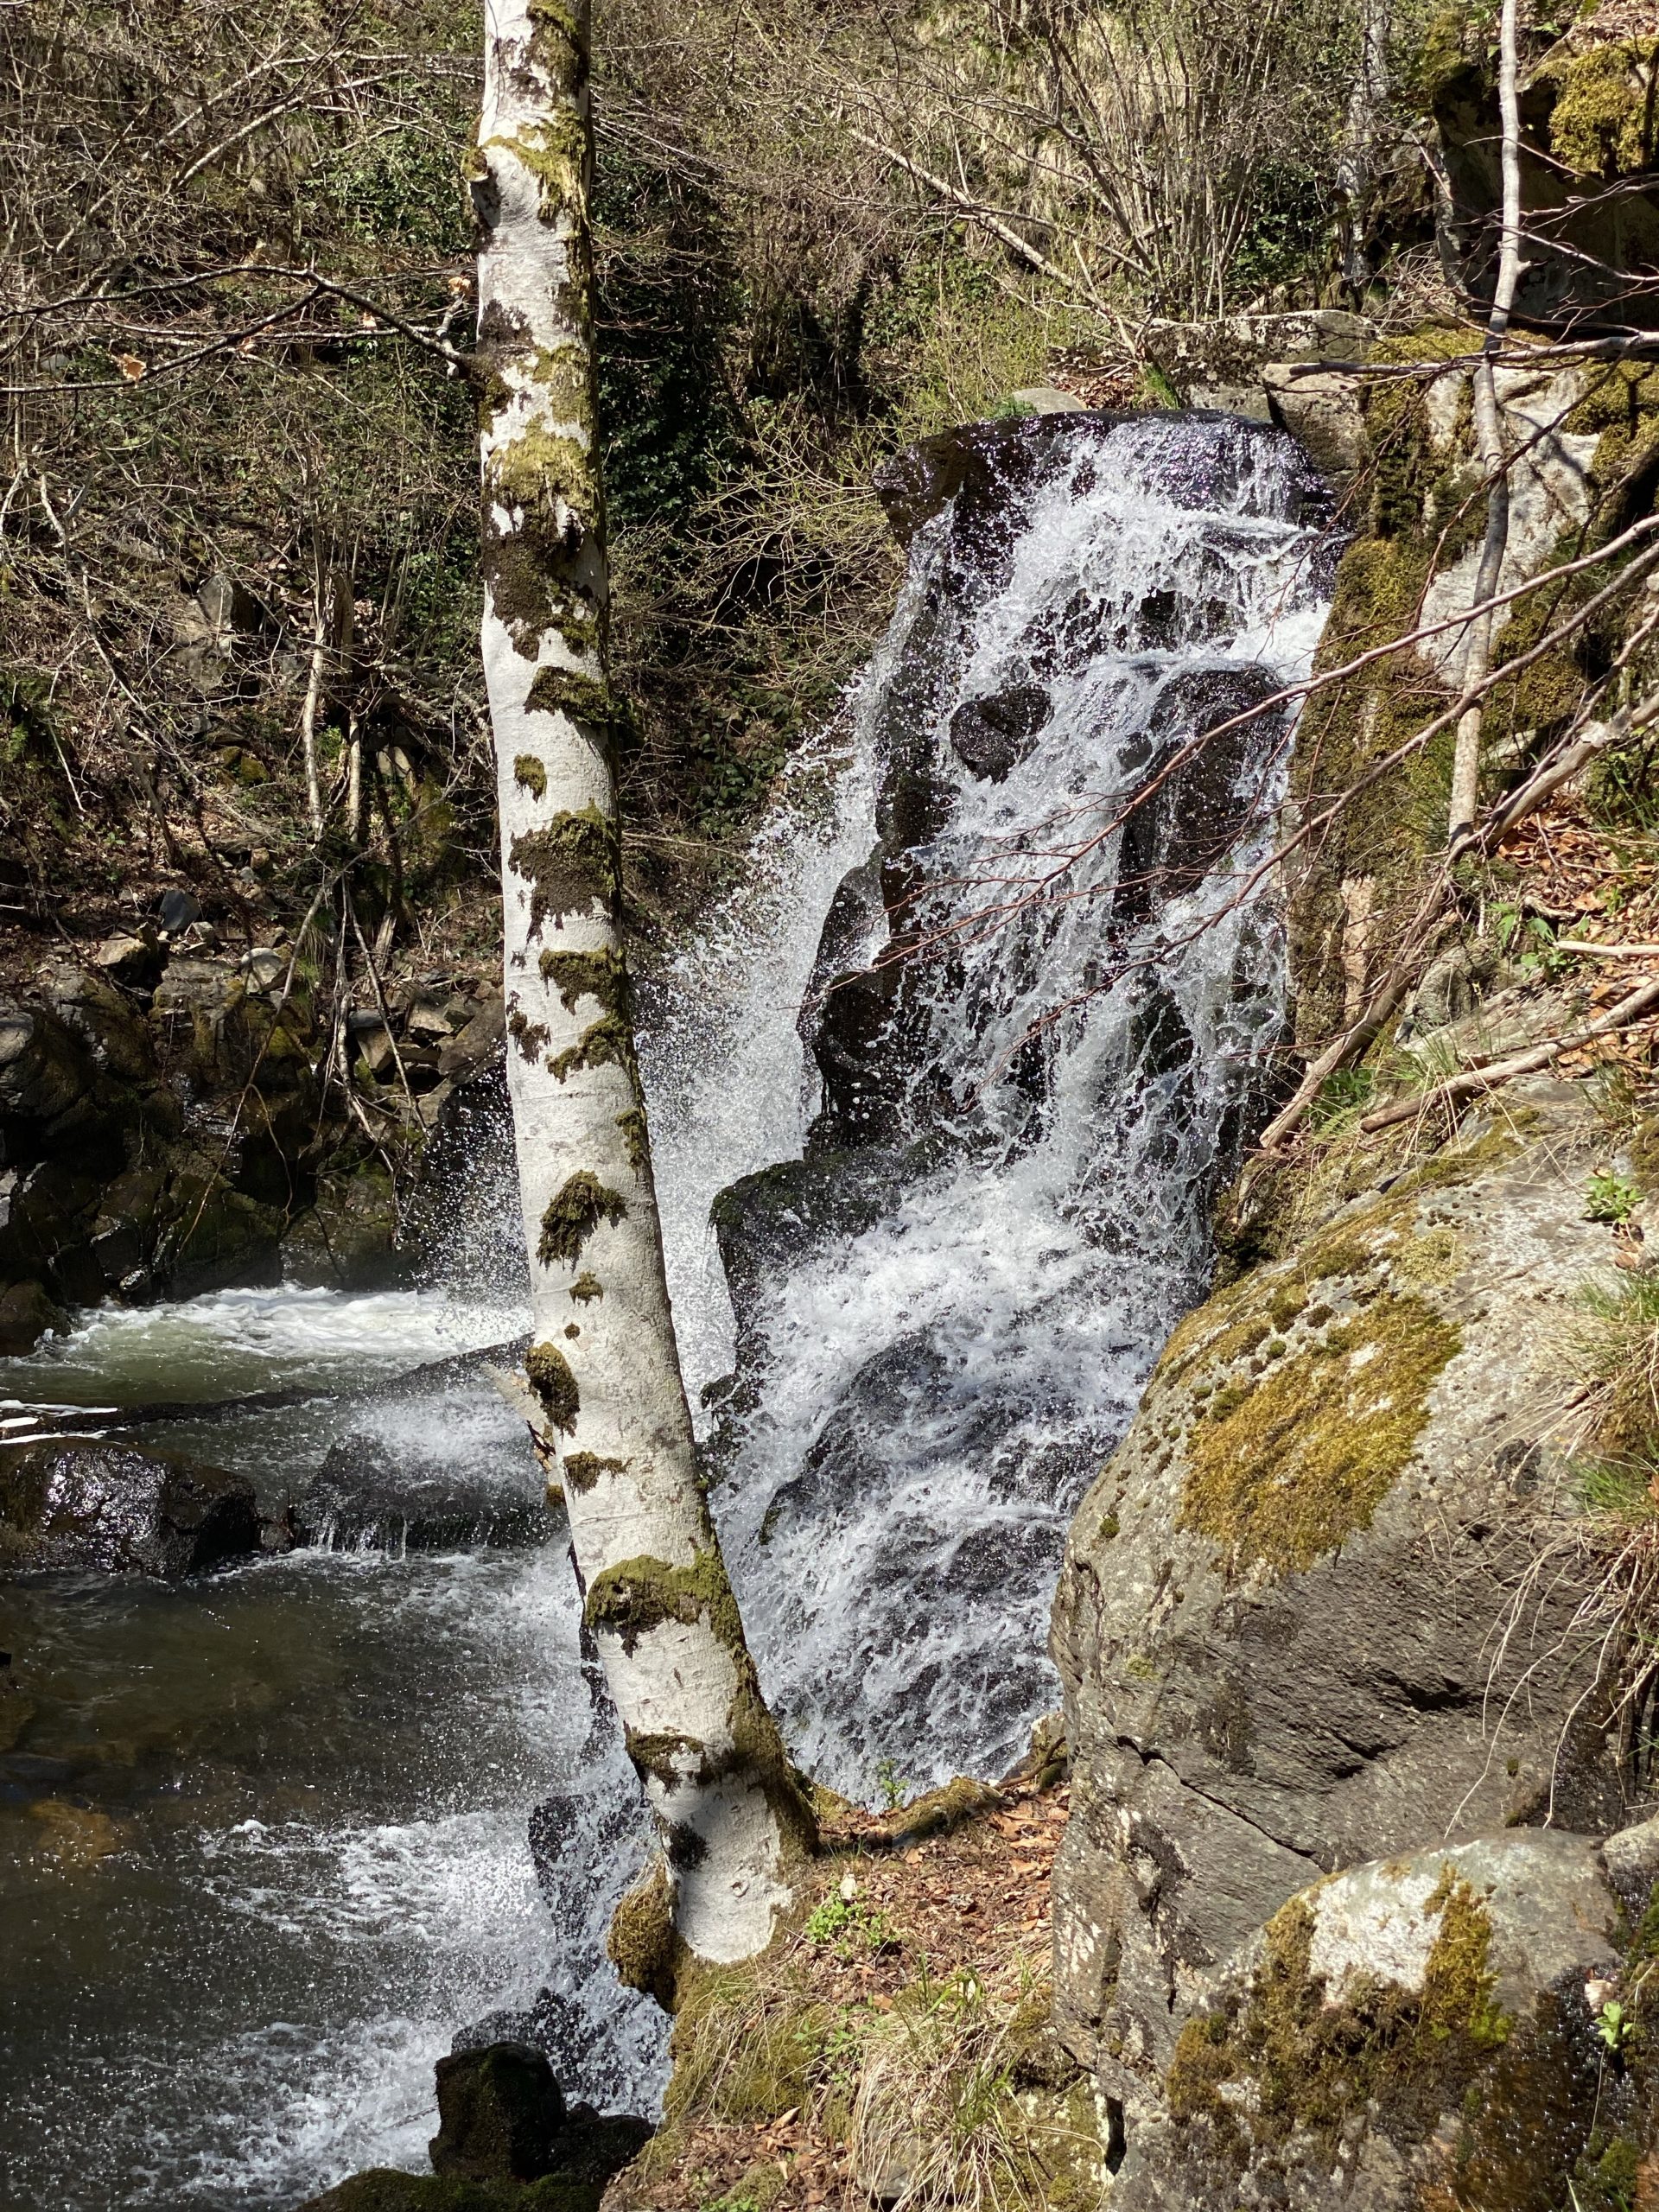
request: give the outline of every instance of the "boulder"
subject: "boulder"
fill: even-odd
[[[67,1326],[67,1317],[53,1301],[37,1281],[16,1282],[0,1294],[0,1357],[22,1357],[33,1351],[45,1335]]]
[[[1336,2202],[1357,2212],[1414,2212],[1433,2204],[1470,2212],[1552,2212],[1565,2203],[1604,2203],[1610,2148],[1621,2143],[1632,2176],[1639,2125],[1630,2070],[1619,2062],[1618,1999],[1646,1960],[1643,1938],[1629,1962],[1628,1905],[1613,1868],[1638,1860],[1637,1911],[1645,1910],[1656,1863],[1652,1834],[1611,1839],[1606,1853],[1584,1835],[1524,1829],[1357,1866],[1296,1894],[1218,1972],[1181,2031],[1166,2075],[1165,2114],[1132,2131],[1112,2196],[1116,2212],[1232,2212],[1242,2204],[1317,2212]]]
[[[369,1438],[349,1439],[330,1450],[318,1474],[294,1503],[293,1510],[303,1542],[338,1550],[436,1551],[499,1546],[531,1547],[546,1541],[555,1527],[541,1486],[517,1491],[500,1484],[426,1472],[398,1465]]]
[[[440,2126],[429,2148],[435,2173],[486,2180],[533,2180],[552,2170],[555,2140],[566,2119],[563,2100],[544,2052],[525,2044],[501,2042],[439,2059],[435,2069]]]
[[[1157,1365],[1129,1434],[1078,1509],[1055,1602],[1051,1646],[1064,1682],[1074,1795],[1055,1886],[1057,2014],[1070,2044],[1131,2116],[1155,2113],[1184,2021],[1206,2001],[1217,1966],[1317,1876],[1384,1853],[1545,1821],[1599,1834],[1624,1823],[1643,1783],[1598,1688],[1596,1641],[1573,1626],[1597,1571],[1590,1550],[1570,1541],[1578,1494],[1551,1435],[1562,1340],[1577,1324],[1583,1286],[1611,1262],[1609,1231],[1584,1220],[1584,1184],[1606,1140],[1575,1085],[1542,1079],[1508,1086],[1495,1112],[1402,1173],[1399,1144],[1349,1156],[1348,1177],[1279,1248],[1284,1254],[1219,1290],[1181,1325]]]
[[[1047,691],[1039,684],[1021,684],[988,697],[967,701],[954,713],[950,728],[950,742],[954,752],[974,775],[1000,782],[1034,750],[1051,709]]]
[[[177,1579],[253,1553],[261,1548],[261,1528],[252,1484],[239,1475],[118,1444],[65,1440],[0,1449],[0,1565],[9,1569],[86,1569]]]
[[[1363,405],[1366,381],[1361,372],[1300,362],[1274,362],[1262,368],[1261,382],[1270,418],[1298,439],[1338,495],[1351,491],[1365,463],[1368,449]]]
[[[1217,409],[1267,421],[1270,410],[1262,379],[1268,364],[1320,361],[1355,362],[1366,359],[1376,337],[1376,326],[1366,318],[1338,308],[1322,308],[1266,314],[1240,314],[1204,322],[1153,321],[1144,340],[1148,355],[1186,404],[1195,409]]]

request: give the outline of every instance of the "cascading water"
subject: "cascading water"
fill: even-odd
[[[829,1781],[870,1795],[883,1758],[915,1781],[1005,1762],[1052,1694],[1040,1646],[1065,1520],[1089,1471],[1122,1428],[1157,1344],[1205,1275],[1207,1198],[1236,1109],[1277,1020],[1279,954],[1267,905],[1227,913],[1232,874],[1171,869],[1185,815],[1103,839],[1062,880],[1077,897],[1030,902],[998,929],[971,925],[1085,840],[1229,686],[1247,697],[1305,664],[1321,620],[1294,448],[1260,427],[1185,418],[1100,428],[1058,451],[984,562],[964,562],[948,513],[922,532],[894,625],[843,718],[798,764],[740,890],[652,995],[641,1045],[677,1324],[692,1394],[709,1393],[716,1506],[765,1681],[802,1756]],[[480,2018],[547,2037],[569,2088],[613,2107],[649,2108],[664,2082],[664,2023],[617,1987],[601,1954],[607,1911],[645,1844],[633,1778],[578,1662],[575,1598],[559,1535],[538,1549],[432,1555],[300,1552],[179,1588],[56,1578],[10,1593],[5,1640],[52,1686],[41,1713],[0,1762],[0,1847],[11,2023],[0,2196],[20,2209],[291,2204],[355,2167],[423,2164],[433,2058]],[[465,1354],[522,1327],[520,1281],[492,1225],[517,1215],[474,1147],[454,1281],[416,1294],[247,1292],[106,1317],[0,1374],[0,1395],[62,1408],[315,1388],[311,1402],[154,1425],[139,1435],[289,1488],[364,1437],[406,1471],[447,1468],[518,1496],[536,1479],[521,1431]],[[910,935],[935,937],[946,957],[910,963],[861,1041],[824,984],[874,958],[889,933],[881,885]],[[1280,724],[1211,762],[1210,807],[1237,816],[1274,796]],[[718,1202],[736,1313],[708,1227],[710,1200]]]
[[[862,1076],[880,1107],[813,1132],[804,1169],[727,1203],[744,1352],[715,1503],[763,1680],[804,1764],[848,1793],[870,1796],[884,1761],[915,1783],[1009,1763],[1053,1692],[1043,1645],[1065,1525],[1093,1468],[1122,1433],[1160,1341],[1204,1287],[1217,1169],[1279,1020],[1281,950],[1270,901],[1234,899],[1277,791],[1286,717],[1268,713],[1191,763],[1162,821],[1103,833],[1132,793],[1188,739],[1304,671],[1323,621],[1307,465],[1287,438],[1242,421],[1149,418],[1063,445],[1000,556],[968,581],[943,516],[916,544],[906,606],[861,706],[867,745],[904,748],[903,774],[925,781],[924,834],[886,863],[904,931],[924,947],[864,1050]],[[1225,867],[1195,867],[1194,818],[1247,825]],[[848,898],[880,942],[866,872]]]

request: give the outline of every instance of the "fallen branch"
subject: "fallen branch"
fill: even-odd
[[[1363,1117],[1358,1127],[1367,1135],[1427,1113],[1435,1107],[1489,1090],[1514,1077],[1539,1070],[1567,1051],[1573,1050],[1631,1024],[1659,1005],[1659,977],[1651,978],[1613,1007],[1577,1030],[1501,1061],[1470,1068],[1440,1084],[1424,1096],[1405,1099]]]

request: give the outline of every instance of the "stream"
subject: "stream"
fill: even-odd
[[[1231,906],[1240,860],[1138,907],[1116,834],[1075,866],[1079,897],[961,938],[912,990],[897,1129],[845,1156],[882,1205],[827,1215],[747,1270],[735,1313],[709,1216],[717,1194],[775,1162],[831,1160],[812,1052],[825,921],[874,844],[896,711],[927,632],[920,726],[941,798],[914,861],[923,921],[946,933],[1092,824],[1194,721],[1193,677],[1279,681],[1306,667],[1323,619],[1304,464],[1262,426],[1195,419],[1123,425],[1052,470],[1032,495],[1002,565],[940,616],[944,534],[922,531],[891,633],[830,728],[804,749],[730,898],[645,994],[641,1044],[671,1287],[688,1384],[721,1473],[714,1501],[762,1672],[796,1751],[828,1781],[858,1796],[1008,1764],[1056,1694],[1042,1642],[1068,1515],[1127,1422],[1158,1345],[1207,1277],[1209,1201],[1279,1020],[1281,945],[1268,902]],[[9,2063],[0,2176],[5,2212],[289,2205],[365,2164],[424,2166],[434,2061],[473,2023],[530,2012],[569,2091],[612,2108],[654,2109],[665,2077],[665,2023],[603,1962],[603,1926],[645,1850],[636,1785],[579,1661],[576,1597],[556,1522],[542,1544],[452,1552],[306,1549],[181,1585],[37,1574],[0,1587],[0,1638],[28,1714],[0,1736],[0,2011]],[[505,1145],[493,1131],[461,1193],[453,1264],[425,1289],[377,1294],[250,1289],[137,1311],[101,1310],[0,1372],[0,1414],[99,1435],[128,1407],[168,1406],[131,1437],[249,1474],[270,1505],[299,1490],[330,1452],[364,1451],[530,1500],[538,1481],[520,1426],[472,1357],[526,1326]],[[963,707],[1039,685],[1047,716],[1028,757],[988,779],[951,750]],[[1278,800],[1284,730],[1267,721],[1228,772],[1230,792],[1260,824]],[[878,957],[888,925],[875,907],[843,967]]]

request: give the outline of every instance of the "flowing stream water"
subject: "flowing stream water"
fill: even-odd
[[[1268,902],[1226,912],[1241,861],[1136,910],[1117,833],[1071,868],[1075,899],[1034,902],[994,931],[970,918],[1103,826],[1153,754],[1192,726],[1177,678],[1304,666],[1323,619],[1294,448],[1257,426],[1184,419],[1124,425],[1054,469],[1029,500],[1001,568],[938,620],[946,533],[923,532],[890,635],[831,730],[804,753],[732,899],[649,994],[642,1047],[677,1319],[693,1398],[740,1367],[747,1385],[702,1415],[721,1472],[715,1501],[763,1674],[799,1755],[852,1792],[1006,1764],[1054,1694],[1042,1641],[1065,1521],[1093,1467],[1122,1432],[1160,1340],[1205,1278],[1208,1194],[1279,1013],[1279,946]],[[529,2009],[570,2089],[613,2108],[653,2107],[665,2069],[661,2018],[617,1987],[601,1954],[605,1920],[645,1847],[636,1787],[582,1668],[563,1536],[539,1546],[445,1554],[300,1551],[181,1586],[38,1575],[0,1589],[0,1633],[16,1688],[0,1707],[0,2029],[9,2056],[0,2199],[8,2212],[291,2204],[360,2165],[423,2165],[434,2059],[470,2023]],[[472,1178],[466,1268],[419,1293],[248,1291],[83,1319],[73,1334],[0,1368],[0,1398],[95,1435],[119,1407],[172,1402],[137,1438],[247,1472],[271,1502],[301,1486],[330,1452],[364,1450],[529,1498],[537,1476],[519,1427],[469,1355],[526,1325],[515,1265],[479,1268],[515,1212],[496,1135]],[[899,695],[927,629],[931,688],[922,730],[941,801],[918,853],[918,925],[957,939],[912,990],[901,1121],[934,1133],[886,1182],[886,1204],[830,1218],[750,1279],[735,1318],[708,1217],[733,1180],[812,1150],[823,1091],[798,1022],[837,887],[869,860]],[[1048,703],[1035,748],[998,781],[973,774],[950,746],[962,709],[1039,681]],[[1231,797],[1263,818],[1275,798],[1281,730],[1268,721],[1226,772]],[[557,1864],[528,1843],[534,1806],[562,1805]],[[220,1402],[272,1389],[308,1396],[238,1413]],[[849,967],[878,953],[886,926],[873,909]]]

